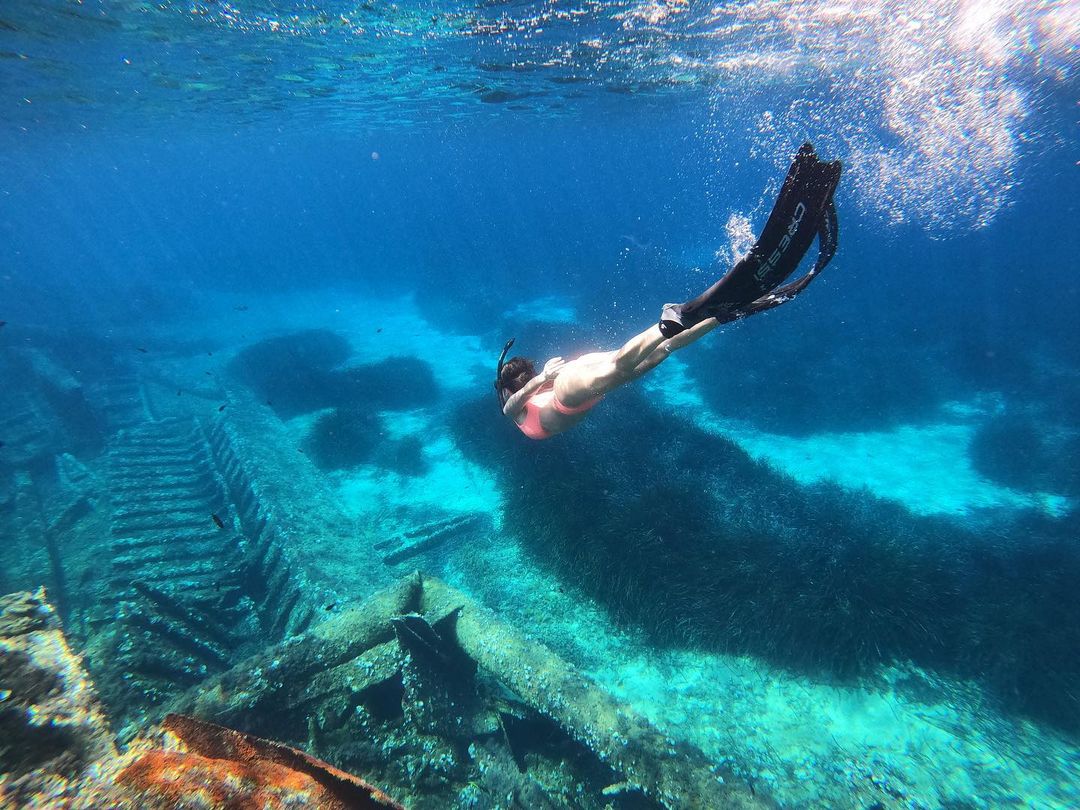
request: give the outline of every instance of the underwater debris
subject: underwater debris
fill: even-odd
[[[212,806],[267,807],[288,795],[306,807],[398,807],[366,783],[379,784],[420,810],[461,804],[481,808],[540,808],[572,805],[587,810],[670,807],[722,809],[773,807],[770,801],[706,759],[700,751],[670,739],[542,645],[532,641],[457,590],[416,573],[336,615],[302,635],[273,646],[189,690],[160,715],[163,729],[136,738],[127,754],[118,757],[106,731],[70,778],[70,807],[171,808],[185,794],[206,796]],[[0,626],[32,636],[43,633],[42,602],[23,595],[7,603]],[[163,598],[149,585],[138,586],[150,598]],[[343,772],[313,758],[330,757]],[[56,693],[47,680],[40,694]],[[361,795],[383,803],[356,803]],[[81,693],[92,699],[92,686],[87,683]],[[53,771],[34,778],[55,779]],[[55,771],[67,758],[48,765]],[[100,710],[98,728],[107,728]]]
[[[634,806],[693,808],[762,808],[774,806],[759,790],[756,795],[729,771],[721,771],[696,748],[667,738],[643,718],[542,645],[531,640],[462,593],[435,579],[413,574],[284,644],[276,645],[192,689],[171,704],[168,710],[209,718],[323,751],[335,750],[337,760],[353,771],[378,774],[376,781],[395,792],[415,790],[433,803],[441,791],[445,801],[479,792],[508,790],[518,808],[561,804],[552,774],[572,772],[582,807],[602,807],[614,799],[602,789],[622,782],[616,801],[625,793],[636,797]],[[557,753],[540,748],[558,739]],[[356,746],[357,738],[372,738],[372,745]],[[386,761],[387,746],[396,753],[394,761]]]
[[[284,555],[277,525],[269,519],[260,490],[253,486],[225,431],[219,427],[208,437],[195,420],[171,419],[120,431],[111,441],[105,458],[112,504],[109,543],[110,574],[99,582],[110,603],[95,617],[86,641],[88,661],[106,703],[121,722],[130,720],[216,672],[224,671],[251,653],[306,628],[324,595],[313,592],[308,603]]]
[[[394,616],[410,612],[410,606],[416,604],[420,580],[414,577],[402,580],[372,596],[359,605],[345,610],[300,636],[270,647],[244,660],[226,672],[210,678],[172,701],[167,708],[168,712],[211,718],[229,725],[254,725],[259,709],[270,705],[287,704],[290,697],[300,692],[318,672],[349,661],[375,645],[394,639],[390,619]]]
[[[455,639],[465,653],[538,712],[550,718],[627,780],[667,808],[745,808],[770,807],[768,799],[754,794],[731,774],[720,776],[699,749],[663,736],[649,721],[611,695],[543,645],[525,638],[520,632],[459,591],[436,579],[425,578],[420,609],[426,615],[453,614]]]
[[[93,381],[88,387],[87,395],[93,409],[103,417],[106,430],[111,433],[139,425],[153,418],[146,395],[146,389],[140,377],[132,371],[130,366],[124,366],[117,370],[106,378]]]
[[[19,592],[0,597],[0,637],[11,637],[23,635],[32,631],[49,629],[56,621],[54,614],[50,612],[45,601],[44,588],[35,593]]]
[[[449,672],[456,668],[471,673],[475,671],[475,664],[447,634],[447,638],[442,637],[423,615],[416,613],[410,613],[390,619],[400,648],[415,658],[423,658]],[[441,620],[443,624],[452,624],[453,614]]]
[[[0,704],[0,807],[68,808],[72,810],[170,810],[196,800],[200,806],[260,810],[300,806],[332,810],[402,810],[402,806],[367,782],[291,747],[192,718],[173,715],[133,743],[128,753],[119,753],[112,739],[109,724],[79,658],[71,653],[54,611],[41,588],[35,593],[20,592],[0,597],[0,680],[4,687]]]
[[[62,426],[52,415],[48,406],[37,397],[26,395],[20,396],[11,391],[0,391],[0,428],[3,432],[5,445],[8,449],[9,461],[18,466],[27,466],[35,461],[44,459],[64,446],[64,434]],[[7,369],[0,367],[0,373],[6,373]]]
[[[458,542],[474,535],[483,527],[489,525],[489,520],[481,513],[472,513],[444,518],[411,528],[373,544],[373,550],[383,552],[383,562],[388,565],[395,565],[408,559],[446,544],[451,541]]]
[[[209,427],[209,439],[216,468],[220,471],[241,530],[250,543],[248,558],[255,560],[249,578],[253,588],[276,590],[277,571],[258,571],[272,563],[286,570],[285,589],[271,597],[268,606],[278,611],[297,586],[290,537],[305,537],[308,542],[334,544],[348,541],[354,536],[355,524],[334,506],[336,501],[326,482],[303,452],[285,456],[280,449],[294,446],[294,438],[274,413],[260,406],[257,399],[240,386],[229,388],[229,399],[234,404],[227,417],[213,419]],[[305,585],[296,614],[287,621],[290,632],[301,632],[305,614],[315,610],[324,598],[334,597],[337,593],[317,593],[311,582]],[[360,593],[374,590],[374,584],[360,587]],[[320,508],[312,509],[310,504],[320,504]]]
[[[0,363],[0,375],[14,374],[10,379],[5,379],[3,397],[0,401],[0,411],[9,414],[0,419],[0,423],[9,439],[20,439],[26,455],[81,451],[94,452],[100,450],[102,439],[101,417],[88,400],[87,392],[78,376],[50,351],[33,345],[10,350],[5,358],[8,362]]]
[[[0,545],[0,577],[10,588],[45,585],[63,617],[73,605],[65,582],[84,566],[92,564],[93,555],[86,543],[101,533],[94,507],[101,492],[86,466],[67,451],[77,446],[91,451],[97,441],[88,424],[86,434],[78,427],[85,412],[81,407],[65,412],[66,394],[47,387],[48,383],[34,374],[17,374],[10,385],[0,385],[0,430],[6,445],[1,453],[3,472],[0,479]],[[70,389],[72,400],[85,407],[80,386]],[[6,379],[7,364],[0,360],[0,379]]]

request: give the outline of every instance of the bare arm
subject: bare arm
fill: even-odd
[[[528,398],[547,382],[554,379],[565,364],[561,357],[555,357],[546,363],[543,371],[528,382],[525,386],[508,398],[503,408],[503,413],[508,417],[516,419]]]
[[[506,402],[503,408],[503,414],[511,418],[515,418],[522,409],[525,401],[545,383],[549,380],[547,376],[544,372],[533,378],[522,388],[510,397]]]

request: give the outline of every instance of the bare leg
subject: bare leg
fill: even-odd
[[[671,353],[696,341],[719,325],[718,319],[710,318],[665,341],[658,346],[634,368],[631,379],[636,380],[659,365],[671,355]]]
[[[618,351],[591,354],[567,364],[555,380],[555,393],[559,400],[568,407],[576,407],[597,396],[604,394],[633,379],[634,369],[667,340],[660,331],[659,327],[654,325],[629,340]]]
[[[623,346],[615,355],[613,361],[617,370],[627,373],[632,373],[639,363],[649,356],[655,349],[667,340],[660,331],[659,326],[652,326],[626,342]]]
[[[717,319],[710,318],[670,339],[664,337],[657,326],[653,326],[628,341],[616,352],[589,355],[589,362],[574,361],[568,364],[556,379],[555,391],[559,401],[569,407],[577,407],[593,397],[606,393],[626,383],[634,380],[661,363],[673,351],[695,341],[718,325]]]

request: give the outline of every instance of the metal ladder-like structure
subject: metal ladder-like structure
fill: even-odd
[[[145,396],[144,390],[137,376],[131,373],[121,373],[116,376],[92,383],[86,387],[86,396],[101,416],[107,428],[112,431],[128,429],[143,425],[151,420],[151,412]]]
[[[236,533],[216,526],[213,516],[225,510],[225,500],[211,463],[205,440],[193,420],[171,420],[143,423],[119,432],[110,446],[108,462],[109,491],[113,502],[111,533],[111,591],[123,631],[119,636],[120,664],[150,697],[167,684],[154,685],[158,679],[191,684],[232,664],[232,650],[243,644],[244,620],[235,612],[243,597],[241,585],[243,565]]]
[[[254,492],[244,486],[243,469],[220,432],[212,445],[197,420],[172,419],[144,423],[118,432],[109,446],[107,472],[112,503],[110,591],[115,601],[118,624],[116,636],[117,670],[152,703],[237,662],[243,655],[305,628],[312,617],[310,609],[300,618],[301,593],[283,562],[266,519],[259,520],[260,507]]]

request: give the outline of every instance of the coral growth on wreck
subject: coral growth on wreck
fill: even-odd
[[[142,732],[123,754],[116,752],[90,685],[40,595],[19,594],[0,601],[4,678],[18,690],[5,695],[5,727],[24,747],[0,757],[0,800],[10,804],[88,810],[172,810],[178,806],[259,810],[311,807],[326,810],[393,810],[402,806],[368,782],[339,767],[362,773],[421,810],[460,806],[485,810],[571,806],[587,810],[653,810],[660,808],[762,810],[773,805],[765,794],[750,789],[729,766],[711,762],[696,747],[671,740],[631,706],[624,704],[547,648],[519,632],[465,594],[437,580],[414,573],[301,635],[268,648],[177,697],[171,713]],[[66,656],[38,660],[30,673],[23,657],[10,655],[23,638],[25,650],[54,643]],[[212,716],[242,727],[258,727],[314,753],[200,719],[195,715]],[[46,740],[26,734],[38,714],[71,733]],[[315,758],[323,750],[335,765]],[[33,712],[10,711],[26,704]]]
[[[0,807],[62,807],[80,794],[82,782],[95,762],[116,755],[108,723],[78,658],[70,650],[53,607],[46,602],[43,588],[34,593],[22,592],[0,597]]]

